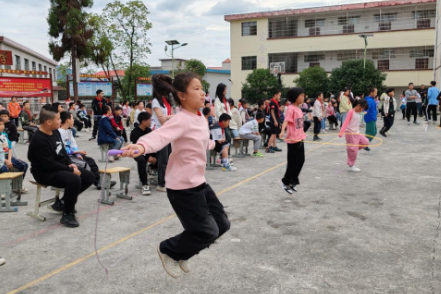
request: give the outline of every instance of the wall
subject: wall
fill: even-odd
[[[435,41],[435,55],[434,68],[433,77],[437,84],[438,89],[441,85],[441,20],[440,22],[441,14],[441,1],[437,1],[437,13],[435,27],[436,28],[436,32],[434,37]]]
[[[228,86],[227,87],[227,93],[226,97],[229,98],[231,97],[237,100],[241,98],[241,96],[232,96],[231,93],[231,82],[229,81],[230,77],[231,76],[227,74],[213,73],[206,73],[205,77],[204,75],[204,80],[206,80],[209,84],[210,82],[210,86],[209,93],[210,91],[210,96],[214,101],[216,89],[218,84],[223,83]]]

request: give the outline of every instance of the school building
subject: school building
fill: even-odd
[[[396,88],[396,92],[404,90],[409,82],[413,82],[416,86],[423,84],[428,85],[434,77],[434,60],[436,15],[436,0],[404,0],[361,3],[322,7],[226,15],[224,19],[230,23],[231,53],[231,73],[232,95],[235,99],[241,97],[241,88],[248,74],[257,68],[269,68],[273,71],[281,71],[284,86],[295,86],[293,81],[303,69],[314,66],[320,66],[329,73],[335,68],[340,66],[344,60],[364,59],[365,41],[359,35],[368,34],[367,59],[373,61],[376,67],[387,74],[385,85]]]

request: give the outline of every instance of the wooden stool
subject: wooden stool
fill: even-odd
[[[206,170],[213,170],[215,166],[216,167],[221,167],[221,165],[217,164],[216,161],[216,156],[217,154],[215,150],[207,150],[207,157]]]
[[[99,162],[106,162],[106,159],[108,151],[110,147],[110,144],[101,144],[103,145],[99,145],[99,146],[101,153],[101,159],[99,159]],[[113,162],[114,161],[109,159],[109,162]]]
[[[238,139],[233,139],[233,146],[235,150],[235,154],[231,157],[240,158],[244,158],[245,156],[246,155],[242,154],[242,148],[244,140],[237,138]]]
[[[100,170],[100,181],[102,182],[102,178],[104,175],[104,185],[102,186],[101,199],[101,203],[110,205],[114,205],[114,201],[110,201],[109,198],[112,192],[114,194],[119,198],[130,200],[132,200],[132,196],[127,196],[128,192],[128,187],[130,179],[130,168],[119,167],[107,168],[105,175],[104,170]],[[120,181],[120,190],[115,190],[117,191],[110,192],[111,178],[111,174],[116,174],[114,173],[119,173]],[[125,188],[123,187],[125,183]]]
[[[1,201],[0,212],[17,212],[19,208],[10,206],[24,206],[28,204],[27,202],[21,202],[21,193],[23,177],[23,172],[6,172],[1,174],[0,175],[0,194],[5,196],[5,202]],[[18,189],[18,194],[17,198],[15,202],[12,201],[13,196],[12,194],[14,189]]]
[[[36,197],[34,212],[28,212],[27,215],[41,221],[45,221],[46,217],[39,215],[39,208],[45,205],[53,203],[59,200],[60,190],[60,188],[55,188],[55,197],[53,198],[48,199],[44,201],[40,202],[41,198],[41,188],[47,188],[47,186],[46,186],[34,181],[30,181],[30,183],[37,186]]]

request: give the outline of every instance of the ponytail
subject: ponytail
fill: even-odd
[[[155,74],[152,78],[153,91],[153,95],[158,101],[161,107],[165,107],[163,102],[162,97],[165,97],[166,101],[170,104],[171,104],[170,95],[174,90],[172,86],[172,79],[169,77],[165,75],[161,74]]]

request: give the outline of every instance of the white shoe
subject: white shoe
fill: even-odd
[[[166,192],[166,188],[158,185],[156,190],[160,192]]]
[[[350,167],[348,169],[349,172],[358,172],[362,171],[358,168],[354,166]]]
[[[410,125],[411,124],[409,120],[408,125]]]
[[[29,192],[29,189],[27,188],[22,188],[21,190],[21,194],[25,194]],[[14,193],[18,193],[18,189],[14,189],[13,191]]]
[[[223,166],[222,170],[224,171],[233,172],[237,170],[237,168],[230,165],[231,164],[227,164]]]
[[[0,257],[0,266],[5,264],[6,262],[6,260],[4,258]]]
[[[151,195],[150,187],[148,185],[144,185],[143,187],[142,185],[142,195]]]
[[[179,265],[179,262],[171,258],[167,255],[160,252],[160,248],[158,244],[157,249],[157,251],[162,263],[165,270],[170,276],[176,279],[180,277],[181,275],[181,269]]]
[[[180,267],[184,273],[188,273],[190,272],[190,268],[188,263],[189,262],[185,260],[181,260],[178,262]]]
[[[5,200],[6,197],[5,194],[3,194],[0,196],[1,200]]]

